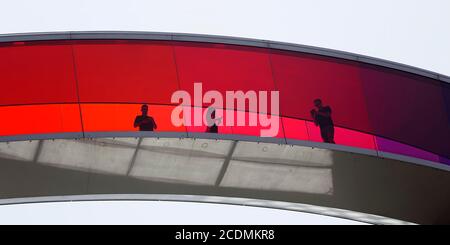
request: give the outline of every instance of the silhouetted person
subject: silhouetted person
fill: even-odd
[[[207,118],[206,117],[207,123],[207,127],[206,132],[209,133],[218,133],[218,125],[216,124],[220,124],[221,120],[221,118],[216,119],[215,113],[215,109],[211,108],[208,108]],[[210,116],[209,118],[208,114],[210,114]]]
[[[158,128],[157,127],[155,120],[151,117],[147,115],[148,113],[148,106],[144,104],[141,108],[142,115],[137,115],[134,121],[134,128],[139,127],[139,130],[142,131],[152,131]]]
[[[314,102],[314,106],[318,109],[312,109],[310,112],[315,124],[315,125],[320,127],[321,135],[322,138],[325,143],[330,143],[335,144],[334,137],[334,124],[331,115],[332,112],[330,107],[328,106],[323,106],[321,99],[315,99]]]

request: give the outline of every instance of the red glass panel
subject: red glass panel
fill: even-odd
[[[311,119],[310,110],[314,108],[313,101],[317,98],[321,99],[325,105],[330,106],[332,110],[332,117],[336,125],[339,125],[364,131],[370,131],[370,125],[358,67],[355,63],[345,62],[334,59],[304,54],[294,54],[289,52],[273,51],[271,57],[275,79],[280,93],[281,113],[283,116],[296,117],[300,119]]]
[[[170,43],[130,41],[91,41],[87,42],[79,42],[74,46],[75,52],[81,102],[111,102],[144,103],[170,104],[171,96],[174,91],[178,90],[178,84],[175,64],[173,50]]]
[[[194,83],[198,82],[202,82],[203,95],[206,91],[213,90],[219,91],[224,99],[225,104],[226,91],[242,91],[245,93],[249,91],[255,91],[258,96],[258,91],[270,91],[274,90],[274,84],[270,64],[269,57],[266,50],[262,49],[244,47],[227,45],[211,44],[176,43],[175,50],[181,88],[189,92],[193,98],[194,94]],[[209,104],[205,104],[202,106],[209,106]],[[231,108],[224,105],[224,108]],[[248,111],[248,103],[246,107]]]
[[[70,45],[64,45],[58,42],[42,42],[38,44],[26,43],[22,45],[4,46],[0,46],[0,81],[2,92],[0,99],[0,105],[36,104],[47,103],[58,103],[77,102],[76,85],[74,77],[72,51]]]

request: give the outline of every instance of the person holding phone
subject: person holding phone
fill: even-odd
[[[142,131],[153,131],[157,129],[157,126],[155,121],[152,116],[148,116],[148,105],[145,104],[141,106],[141,109],[142,115],[137,115],[134,121],[134,128],[139,127],[139,130]]]
[[[334,137],[334,124],[331,115],[332,111],[330,107],[328,106],[323,106],[321,99],[315,99],[314,102],[314,106],[318,109],[312,109],[310,112],[312,117],[315,124],[315,125],[320,127],[321,135],[322,138],[325,143],[328,143],[335,144]]]

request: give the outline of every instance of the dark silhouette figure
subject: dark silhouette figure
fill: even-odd
[[[157,127],[155,120],[151,117],[147,115],[148,113],[148,106],[145,104],[141,106],[141,109],[142,115],[137,115],[134,121],[134,128],[139,127],[139,130],[142,131],[152,131],[158,128]]]
[[[209,133],[218,133],[218,125],[216,124],[220,124],[222,118],[220,118],[216,119],[215,113],[215,109],[211,108],[208,108],[208,112],[206,116],[207,116],[207,127],[206,132]],[[210,117],[209,115],[210,113]]]
[[[335,144],[334,137],[334,125],[333,121],[331,117],[332,109],[328,106],[323,106],[321,99],[315,99],[314,102],[314,106],[318,109],[312,109],[310,112],[315,124],[315,125],[320,127],[321,135],[322,138],[325,143],[330,143]]]

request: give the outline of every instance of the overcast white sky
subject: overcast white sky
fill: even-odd
[[[316,0],[312,1],[292,0],[230,0],[224,1],[202,0],[70,0],[0,0],[0,33],[60,31],[116,30],[174,32],[212,34],[275,40],[316,46],[347,51],[404,63],[444,74],[450,75],[450,0],[375,0],[371,1],[357,0]]]
[[[352,52],[394,61],[450,75],[450,0],[379,0],[373,1],[351,0],[320,0],[308,1],[294,0],[290,1],[276,0],[230,0],[224,1],[202,0],[121,0],[38,0],[0,0],[0,33],[46,32],[53,31],[83,31],[106,30],[171,32],[211,34],[264,39],[310,45]],[[153,217],[160,217],[162,221],[175,212],[179,212],[180,218],[182,213],[209,212],[210,216],[227,224],[232,216],[236,223],[251,221],[263,223],[300,223],[335,222],[310,215],[302,216],[286,215],[286,211],[273,211],[216,205],[212,208],[205,204],[158,204],[146,202],[139,206],[137,202],[112,204],[90,202],[86,204],[41,204],[27,205],[4,206],[0,208],[1,223],[41,222],[48,223],[79,223],[83,220],[90,223],[117,218],[116,222],[130,223],[130,219],[140,223],[147,221],[149,216],[141,214],[167,214]],[[109,214],[103,214],[109,210]]]

